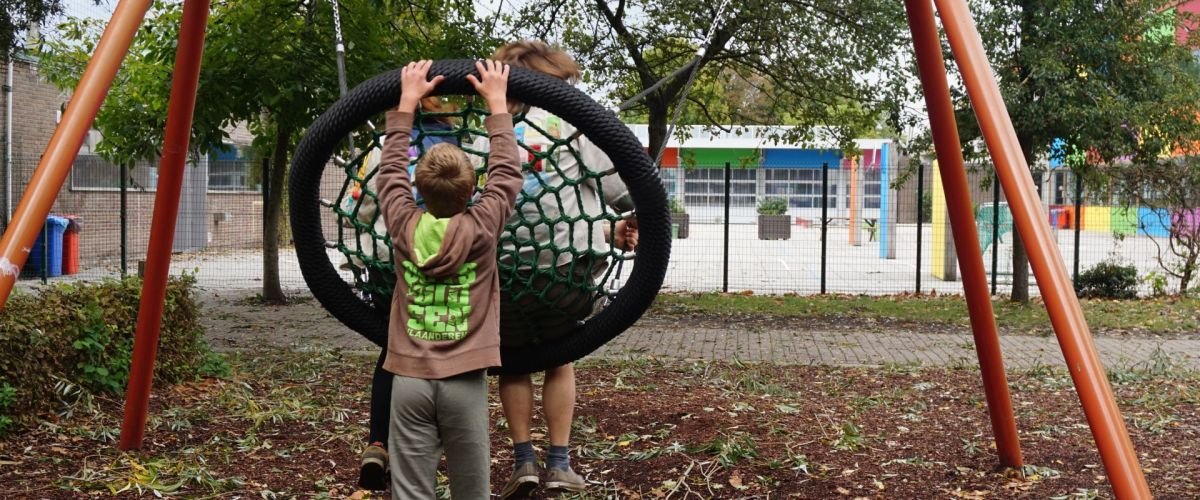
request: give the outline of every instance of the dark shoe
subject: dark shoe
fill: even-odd
[[[500,497],[501,500],[506,500],[512,498],[526,498],[539,486],[541,469],[535,462],[532,462],[523,464],[515,469],[512,475],[502,491]]]
[[[552,468],[547,473],[545,477],[545,487],[547,491],[556,493],[569,492],[575,493],[582,492],[586,489],[587,484],[583,477],[582,477],[569,468],[565,469]]]
[[[386,449],[384,449],[382,443],[372,443],[363,451],[360,473],[359,486],[367,490],[380,491],[386,490],[388,481],[388,458]]]

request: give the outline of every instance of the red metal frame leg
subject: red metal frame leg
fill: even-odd
[[[142,292],[135,337],[130,378],[127,391],[124,418],[119,445],[122,450],[140,449],[144,435],[156,351],[158,343],[173,241],[198,83],[210,0],[185,0],[175,64],[155,202]]]
[[[1114,492],[1118,498],[1150,498],[1150,492],[1096,350],[1089,330],[1057,246],[1052,239],[1046,218],[1042,216],[1038,196],[1000,92],[987,61],[980,36],[964,0],[935,0],[979,123],[1013,214],[1015,226],[1025,244],[1031,265],[1057,337]]]
[[[150,5],[150,0],[126,0],[119,3],[97,46],[53,135],[14,213],[11,223],[0,240],[0,310],[3,308],[33,245],[58,194],[115,76]]]
[[[964,162],[933,10],[930,0],[904,0],[935,144],[957,254],[988,406],[1000,464],[1007,467],[1022,466],[1022,457],[990,294],[975,223]]]

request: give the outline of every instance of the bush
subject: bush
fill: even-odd
[[[686,208],[682,202],[676,198],[669,198],[669,208],[671,214],[686,214]]]
[[[759,201],[757,209],[759,215],[783,215],[787,213],[788,207],[785,199],[777,197],[766,197]]]
[[[0,382],[0,430],[6,422],[19,423],[55,409],[57,382],[66,381],[94,394],[120,394],[124,389],[128,377],[141,283],[136,277],[88,284],[61,284],[44,289],[35,295],[19,293],[12,296],[0,316],[0,373],[5,377]],[[194,276],[172,277],[168,284],[155,369],[155,383],[174,383],[221,371],[223,362],[213,354],[204,341],[202,327],[199,322],[200,308],[193,294]]]
[[[933,201],[932,193],[929,191],[924,191],[921,198],[920,212],[919,216],[922,223],[932,223]]]
[[[1137,298],[1137,291],[1138,281],[1136,268],[1131,265],[1124,265],[1112,262],[1102,262],[1081,273],[1075,286],[1077,294],[1083,298],[1129,299]]]

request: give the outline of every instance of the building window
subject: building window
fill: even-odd
[[[800,169],[766,169],[765,192],[767,196],[782,197],[786,199],[789,207],[798,208],[820,208],[822,204],[822,169],[802,168]],[[831,179],[829,198],[829,208],[837,208],[837,184]]]
[[[723,168],[714,169],[689,169],[684,172],[684,203],[689,206],[709,207],[724,206],[724,181],[725,172]],[[757,176],[758,169],[749,169],[735,168],[731,170],[730,195],[730,206],[756,206]]]
[[[227,144],[210,152],[208,158],[208,190],[222,192],[258,192],[260,187],[247,147]]]
[[[881,205],[881,170],[878,168],[869,168],[864,171],[863,180],[864,178],[863,197],[863,208],[868,209],[879,209]]]
[[[70,183],[71,190],[119,190],[121,185],[121,168],[97,155],[91,154],[81,154],[76,159],[71,170]],[[139,161],[128,169],[129,177],[127,181],[127,188],[132,191],[152,191],[156,189],[158,179],[157,162]]]

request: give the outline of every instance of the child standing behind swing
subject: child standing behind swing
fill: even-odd
[[[389,449],[392,498],[435,498],[436,468],[443,450],[447,458],[450,491],[455,498],[489,498],[489,450],[486,369],[500,365],[499,308],[499,285],[495,255],[498,236],[511,212],[522,182],[516,143],[506,101],[508,66],[494,61],[476,62],[480,77],[467,76],[493,113],[485,120],[492,147],[486,187],[477,204],[467,207],[477,180],[465,152],[450,144],[437,144],[421,157],[415,171],[416,186],[425,199],[425,210],[416,206],[407,169],[410,129],[419,99],[429,94],[443,78],[427,79],[430,61],[411,63],[401,72],[401,97],[398,109],[387,114],[387,140],[380,169],[380,206],[393,242],[398,278],[391,306],[388,351],[383,367],[395,375],[392,389]]]

